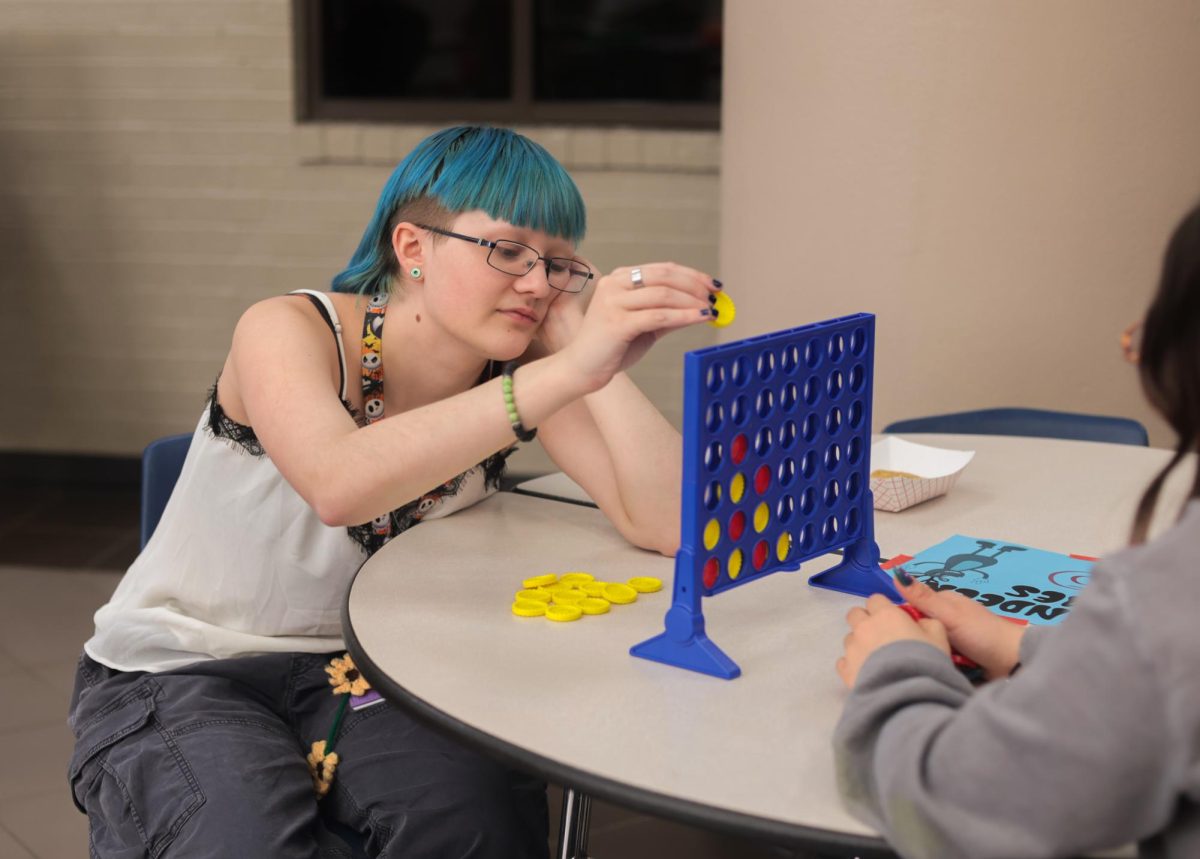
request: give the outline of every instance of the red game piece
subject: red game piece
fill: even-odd
[[[766,562],[769,550],[767,543],[764,541],[760,541],[754,546],[752,563],[756,571],[762,569]]]

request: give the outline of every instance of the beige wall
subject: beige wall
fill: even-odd
[[[296,125],[293,121],[290,0],[0,0],[0,404],[0,450],[135,454],[152,437],[192,429],[241,311],[258,299],[296,288],[323,288],[350,256],[392,165],[433,126]],[[582,250],[604,268],[664,257],[716,269],[719,138],[716,133],[523,128],[557,155],[575,176],[590,206],[590,232]],[[634,374],[674,421],[679,414],[678,369],[682,350],[712,342],[710,329],[665,340]],[[535,444],[514,461],[518,468],[542,468],[546,463]]]
[[[861,310],[878,314],[875,428],[902,417],[995,405],[1020,405],[1128,415],[1146,422],[1157,446],[1171,439],[1140,397],[1134,371],[1119,359],[1117,333],[1141,313],[1153,287],[1167,234],[1200,189],[1200,4],[1193,0],[1011,0],[988,2],[910,2],[734,0],[727,2],[721,205],[721,268],[739,301],[739,325],[722,332],[730,338]]]
[[[724,134],[525,128],[567,164],[589,200],[592,228],[583,250],[604,267],[656,258],[678,259],[720,273],[739,302],[739,324],[724,332],[728,339],[863,309],[880,315],[875,424],[935,411],[1015,403],[1132,415],[1149,424],[1156,444],[1168,439],[1142,403],[1132,371],[1118,360],[1115,335],[1145,304],[1167,230],[1200,188],[1200,3],[1067,0],[989,3],[735,0],[728,2]],[[322,287],[349,256],[389,168],[430,126],[297,126],[293,121],[288,0],[0,0],[0,450],[135,454],[150,438],[190,428],[227,347],[232,324],[248,303],[295,287]],[[676,422],[680,353],[711,340],[707,328],[666,340],[634,374]],[[518,467],[545,467],[535,445],[517,460]]]

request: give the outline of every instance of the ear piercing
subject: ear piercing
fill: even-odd
[[[410,276],[414,279],[420,279],[422,274],[422,270],[418,267],[415,266],[410,269]]]

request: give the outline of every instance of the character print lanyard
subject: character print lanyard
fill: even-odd
[[[365,420],[368,425],[380,420],[385,416],[384,395],[384,373],[382,359],[382,335],[389,296],[385,291],[371,297],[364,319],[362,338],[361,379]],[[386,514],[373,520],[372,527],[375,534],[387,540],[391,534],[391,516]]]

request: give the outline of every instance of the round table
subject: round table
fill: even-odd
[[[830,555],[703,601],[708,635],[742,667],[742,677],[727,681],[631,657],[628,647],[662,631],[674,561],[630,546],[595,508],[502,492],[465,511],[406,531],[363,564],[349,592],[343,618],[348,647],[370,680],[387,698],[467,743],[553,782],[639,810],[799,848],[870,855],[891,855],[878,835],[845,812],[836,791],[830,740],[846,694],[833,668],[845,633],[844,614],[861,599],[809,586],[806,578],[838,561]],[[1015,437],[920,435],[912,441],[977,452],[950,494],[898,513],[875,512],[876,537],[884,557],[919,551],[955,534],[1017,542],[1059,552],[1100,555],[1124,545],[1140,491],[1171,456],[1168,451],[1122,445]],[[538,573],[584,570],[610,582],[648,575],[664,579],[664,589],[601,615],[566,624],[515,617],[509,607],[522,580]],[[1169,524],[1188,489],[1187,462],[1167,485],[1155,522],[1156,531]]]

